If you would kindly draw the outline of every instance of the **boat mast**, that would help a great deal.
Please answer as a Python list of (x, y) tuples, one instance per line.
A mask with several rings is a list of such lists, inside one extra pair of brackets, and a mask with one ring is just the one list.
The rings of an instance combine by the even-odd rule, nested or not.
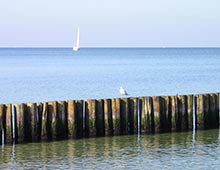
[(79, 49), (80, 43), (80, 30), (78, 26), (77, 35), (77, 40), (76, 45)]

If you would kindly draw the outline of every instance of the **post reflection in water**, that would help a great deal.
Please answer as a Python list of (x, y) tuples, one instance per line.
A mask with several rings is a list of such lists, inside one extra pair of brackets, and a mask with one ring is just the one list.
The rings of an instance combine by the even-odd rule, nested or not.
[(36, 169), (40, 168), (45, 169), (120, 169), (156, 169), (154, 168), (183, 169), (186, 167), (198, 169), (201, 168), (217, 168), (220, 161), (218, 156), (220, 153), (220, 149), (219, 145), (220, 141), (220, 130), (209, 130), (207, 131), (198, 131), (177, 133), (173, 133), (149, 135), (141, 135), (119, 136), (101, 138), (95, 138), (63, 141), (55, 142), (41, 143), (21, 144), (9, 146), (10, 145), (5, 145), (2, 149), (0, 164), (1, 164), (0, 169), (26, 169), (31, 168)]

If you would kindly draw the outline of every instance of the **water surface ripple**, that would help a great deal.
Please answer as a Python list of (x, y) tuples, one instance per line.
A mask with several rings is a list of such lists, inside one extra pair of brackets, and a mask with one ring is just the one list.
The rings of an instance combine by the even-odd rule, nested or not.
[(219, 169), (220, 157), (220, 149), (219, 130), (209, 130), (207, 131), (197, 131), (194, 138), (192, 132), (151, 135), (146, 135), (138, 136), (134, 135), (128, 136), (120, 136), (100, 138), (60, 141), (57, 142), (41, 143), (19, 144), (15, 146), (3, 146), (2, 149), (0, 163), (0, 169), (69, 169), (140, 169), (215, 169)]

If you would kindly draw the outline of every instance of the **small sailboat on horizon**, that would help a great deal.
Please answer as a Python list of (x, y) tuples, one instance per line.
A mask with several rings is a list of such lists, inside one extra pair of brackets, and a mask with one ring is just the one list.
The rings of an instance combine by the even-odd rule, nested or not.
[(80, 31), (78, 27), (77, 32), (77, 38), (76, 43), (73, 48), (73, 51), (78, 51), (80, 48)]

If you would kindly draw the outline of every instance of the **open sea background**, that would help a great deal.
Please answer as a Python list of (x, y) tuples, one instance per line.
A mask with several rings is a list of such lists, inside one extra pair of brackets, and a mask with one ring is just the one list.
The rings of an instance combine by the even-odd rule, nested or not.
[[(220, 49), (216, 48), (106, 48), (99, 49), (93, 48), (82, 48), (79, 52), (75, 53), (69, 48), (36, 48), (32, 49), (26, 48), (2, 48), (0, 51), (0, 103), (14, 103), (48, 101), (73, 99), (106, 98), (120, 97), (118, 90), (121, 85), (128, 91), (130, 96), (142, 96), (165, 95), (188, 94), (207, 93), (220, 91)], [(213, 130), (149, 135), (135, 135), (60, 141), (56, 142), (42, 143), (36, 143), (12, 145), (5, 145), (1, 146), (0, 159), (0, 169), (89, 169), (177, 169), (181, 170), (192, 169), (219, 169), (220, 165), (220, 132), (218, 128)]]
[(0, 51), (0, 103), (11, 103), (32, 102), (75, 99), (106, 98), (120, 97), (118, 90), (121, 85), (128, 91), (130, 96), (174, 95), (181, 94), (216, 92), (220, 91), (220, 48), (83, 48), (75, 54), (70, 48), (3, 48)]

